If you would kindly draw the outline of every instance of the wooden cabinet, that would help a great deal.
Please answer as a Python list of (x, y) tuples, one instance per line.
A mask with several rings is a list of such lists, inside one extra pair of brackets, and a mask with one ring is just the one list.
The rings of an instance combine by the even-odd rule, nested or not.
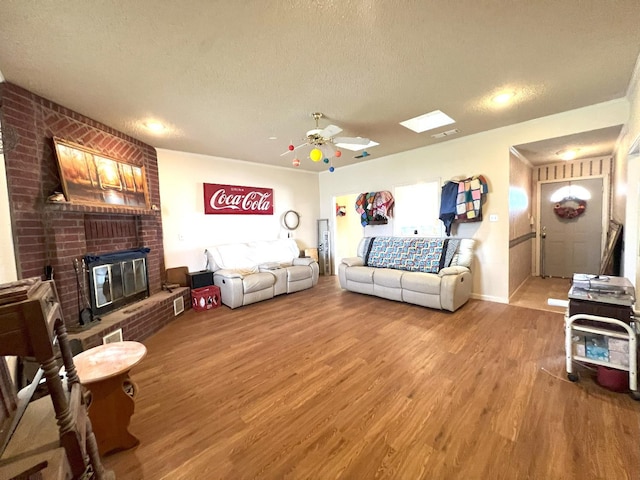
[[(29, 457), (30, 452), (44, 452), (55, 457), (54, 450), (62, 446), (66, 458), (59, 470), (61, 476), (49, 478), (100, 479), (114, 478), (113, 474), (103, 469), (87, 412), (84, 392), (76, 372), (58, 297), (53, 281), (42, 282), (37, 279), (31, 279), (9, 285), (0, 286), (0, 301), (8, 302), (0, 306), (0, 356), (12, 355), (32, 358), (41, 365), (42, 377), (46, 380), (49, 396), (30, 403), (33, 385), (18, 395), (15, 402), (5, 402), (8, 406), (4, 428), (0, 433), (0, 468), (8, 469), (18, 461)], [(60, 377), (59, 359), (65, 365), (66, 383)], [(37, 455), (31, 459), (36, 465), (26, 465), (27, 469), (34, 468), (40, 461)], [(65, 460), (68, 464), (69, 477), (65, 473)]]

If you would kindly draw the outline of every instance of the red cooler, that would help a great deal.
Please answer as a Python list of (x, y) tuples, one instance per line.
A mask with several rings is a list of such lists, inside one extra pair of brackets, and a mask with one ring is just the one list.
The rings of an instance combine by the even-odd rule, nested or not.
[(597, 371), (597, 383), (603, 387), (616, 392), (623, 392), (629, 390), (629, 375), (627, 371), (619, 370), (603, 366), (598, 366)]

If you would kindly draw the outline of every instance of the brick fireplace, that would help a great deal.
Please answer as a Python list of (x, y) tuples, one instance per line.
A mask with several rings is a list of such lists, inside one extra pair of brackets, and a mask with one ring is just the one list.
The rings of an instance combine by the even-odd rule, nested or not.
[[(3, 126), (14, 129), (20, 139), (15, 148), (5, 153), (6, 172), (19, 279), (44, 275), (47, 266), (52, 267), (55, 282), (61, 301), (65, 322), (70, 330), (77, 330), (80, 310), (74, 260), (89, 254), (102, 254), (120, 250), (143, 247), (150, 248), (147, 260), (150, 299), (161, 295), (164, 259), (157, 158), (153, 147), (12, 84), (2, 83), (0, 87), (0, 108)], [(152, 209), (136, 209), (114, 206), (89, 206), (49, 202), (48, 197), (56, 191), (62, 191), (52, 140), (54, 136), (88, 147), (116, 159), (145, 168), (149, 198)], [(122, 327), (125, 340), (140, 340), (150, 335), (173, 318), (172, 299), (163, 297), (158, 300), (168, 304), (155, 315), (142, 311), (118, 322), (107, 322), (89, 343), (97, 343), (98, 335)], [(172, 296), (184, 295), (181, 290)]]

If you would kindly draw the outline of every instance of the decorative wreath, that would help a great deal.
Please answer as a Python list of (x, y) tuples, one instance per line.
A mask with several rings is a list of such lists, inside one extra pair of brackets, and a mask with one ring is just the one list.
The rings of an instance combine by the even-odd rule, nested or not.
[(555, 204), (553, 208), (555, 214), (559, 217), (565, 219), (572, 219), (577, 217), (584, 213), (587, 204), (586, 201), (575, 197), (565, 197), (560, 201)]

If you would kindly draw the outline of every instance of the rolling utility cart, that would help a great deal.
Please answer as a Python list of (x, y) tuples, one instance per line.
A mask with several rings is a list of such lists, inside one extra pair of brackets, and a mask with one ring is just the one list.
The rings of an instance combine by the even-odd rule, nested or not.
[(576, 361), (628, 372), (630, 395), (636, 400), (640, 400), (640, 393), (638, 389), (637, 366), (638, 350), (637, 340), (638, 332), (638, 320), (634, 312), (635, 292), (632, 284), (626, 279), (621, 277), (575, 274), (573, 278), (573, 284), (569, 292), (568, 310), (565, 315), (565, 341), (567, 378), (574, 383), (579, 377), (573, 372), (573, 362)]

